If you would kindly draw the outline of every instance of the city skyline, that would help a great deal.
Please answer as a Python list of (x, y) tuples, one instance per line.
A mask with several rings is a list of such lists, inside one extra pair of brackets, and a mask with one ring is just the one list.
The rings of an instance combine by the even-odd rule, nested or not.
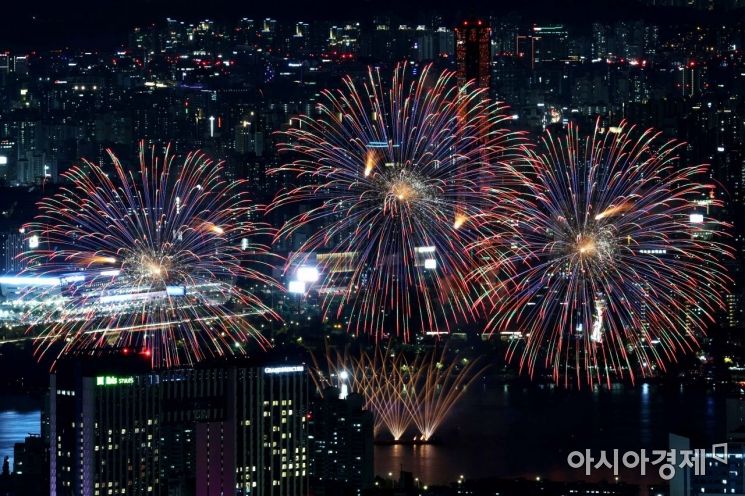
[(374, 0), (351, 4), (338, 0), (326, 0), (310, 6), (305, 2), (290, 2), (288, 9), (269, 4), (254, 4), (249, 7), (223, 0), (206, 6), (200, 2), (175, 2), (171, 0), (140, 0), (115, 16), (102, 4), (88, 0), (81, 0), (63, 5), (47, 0), (31, 4), (11, 3), (5, 11), (24, 22), (8, 26), (0, 36), (0, 48), (20, 48), (25, 49), (60, 48), (66, 45), (82, 48), (90, 48), (101, 43), (109, 49), (122, 42), (118, 39), (131, 28), (163, 23), (166, 18), (177, 18), (192, 23), (207, 19), (223, 22), (233, 22), (242, 18), (274, 17), (284, 21), (311, 21), (328, 20), (338, 23), (355, 19), (367, 21), (378, 15), (398, 18), (406, 22), (421, 22), (432, 16), (442, 17), (451, 26), (469, 18), (483, 18), (496, 15), (528, 15), (540, 22), (557, 22), (583, 24), (594, 21), (604, 22), (621, 18), (628, 20), (647, 19), (656, 22), (671, 20), (682, 22), (731, 20), (725, 13), (739, 4), (731, 0), (667, 1), (646, 0), (628, 1), (575, 2), (570, 0), (559, 2), (543, 0), (529, 4), (502, 1), (485, 6), (477, 0), (453, 4), (445, 1), (431, 2), (425, 7), (414, 1), (395, 2)]
[(650, 0), (638, 2), (437, 3), (425, 6), (372, 2), (352, 6), (336, 0), (311, 6), (295, 2), (255, 5), (141, 2), (118, 14), (111, 6), (93, 3), (13, 5), (6, 11), (17, 21), (0, 35), (0, 460), (0, 494), (112, 494), (321, 496), (592, 495), (644, 496), (745, 495), (745, 338), (745, 223), (745, 5), (738, 0)]

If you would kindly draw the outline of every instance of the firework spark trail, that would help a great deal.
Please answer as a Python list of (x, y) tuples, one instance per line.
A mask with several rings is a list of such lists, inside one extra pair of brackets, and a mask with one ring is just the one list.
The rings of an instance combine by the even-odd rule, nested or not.
[(420, 440), (429, 441), (453, 407), (463, 395), (471, 384), (482, 375), (489, 365), (479, 367), (480, 358), (469, 360), (459, 355), (449, 358), (447, 346), (439, 353), (433, 351), (419, 356), (408, 365), (410, 377), (408, 381), (409, 385), (406, 397), (406, 404), (413, 421), (420, 433)]
[(348, 373), (351, 391), (364, 397), (364, 407), (374, 414), (374, 433), (377, 438), (385, 428), (397, 442), (405, 433), (412, 421), (404, 398), (404, 394), (408, 378), (405, 374), (406, 362), (403, 354), (396, 354), (388, 347), (376, 346), (372, 353), (363, 351), (358, 354), (352, 354), (347, 346), (342, 352), (337, 348), (326, 344), (325, 369), (329, 375), (323, 374), (323, 369), (313, 354), (315, 373), (311, 375), (319, 392), (323, 393), (324, 389), (329, 386), (335, 386), (333, 377), (339, 378), (342, 373)]
[(271, 171), (272, 174), (285, 174), (306, 184), (279, 193), (270, 209), (301, 203), (312, 208), (290, 219), (279, 231), (278, 237), (289, 237), (308, 226), (314, 231), (288, 263), (288, 267), (303, 263), (307, 255), (314, 252), (357, 253), (357, 261), (349, 281), (340, 279), (350, 275), (327, 266), (321, 284), (327, 287), (346, 287), (343, 295), (334, 301), (327, 295), (323, 303), (326, 314), (338, 318), (346, 311), (351, 313), (348, 330), (381, 336), (392, 333), (408, 338), (414, 325), (425, 331), (448, 331), (456, 324), (469, 321), (477, 310), (476, 291), (465, 278), (475, 263), (465, 246), (478, 238), (481, 215), (496, 201), (495, 189), (499, 186), (498, 163), (511, 160), (519, 151), (523, 135), (505, 130), (507, 115), (502, 105), (488, 100), (482, 90), (469, 86), (457, 88), (454, 74), (446, 71), (438, 75), (428, 66), (419, 76), (408, 78), (405, 64), (396, 68), (389, 85), (373, 67), (362, 84), (347, 78), (343, 90), (323, 93), (324, 102), (318, 106), (319, 117), (301, 116), (298, 126), (283, 132), (280, 150), (296, 159)]
[(326, 345), (325, 366), (329, 376), (324, 375), (318, 361), (313, 356), (316, 372), (312, 375), (320, 392), (333, 383), (332, 376), (339, 377), (343, 372), (348, 374), (351, 390), (363, 396), (366, 408), (373, 412), (375, 419), (375, 432), (377, 436), (385, 426), (395, 441), (400, 441), (413, 423), (420, 432), (419, 440), (429, 441), (452, 409), (468, 388), (483, 372), (489, 366), (479, 367), (479, 359), (469, 360), (457, 355), (450, 357), (446, 346), (441, 352), (433, 351), (408, 357), (402, 352), (395, 352), (389, 342), (387, 346), (377, 345), (370, 351), (363, 350), (354, 355), (347, 347), (342, 351), (332, 346)]
[[(276, 282), (263, 274), (268, 268), (269, 248), (257, 241), (262, 236), (273, 236), (273, 230), (249, 219), (255, 208), (245, 196), (245, 181), (226, 179), (224, 164), (215, 163), (200, 152), (190, 153), (178, 164), (167, 148), (162, 157), (141, 147), (138, 171), (130, 171), (110, 151), (111, 167), (85, 161), (64, 174), (70, 185), (39, 203), (40, 214), (25, 229), (39, 236), (41, 247), (25, 254), (31, 273), (52, 276), (68, 273), (85, 276), (84, 282), (65, 288), (62, 306), (36, 307), (23, 318), (29, 326), (47, 326), (37, 344), (37, 354), (42, 357), (57, 341), (66, 343), (61, 353), (93, 352), (107, 346), (147, 349), (154, 367), (178, 365), (183, 358), (189, 363), (211, 356), (245, 352), (246, 341), (256, 340), (263, 348), (267, 343), (253, 323), (234, 314), (259, 314), (271, 319), (277, 316), (250, 291), (236, 284), (237, 278), (254, 286), (276, 286)], [(168, 287), (183, 287), (184, 295), (168, 294)]]
[[(570, 126), (566, 136), (554, 137), (548, 132), (538, 149), (529, 152), (525, 163), (507, 168), (506, 172), (525, 186), (497, 207), (510, 212), (509, 222), (505, 222), (504, 212), (494, 212), (495, 233), (475, 245), (474, 250), (493, 255), (494, 261), (473, 273), (491, 287), (481, 298), (493, 306), (488, 331), (520, 331), (526, 340), (518, 366), (533, 376), (537, 364), (552, 370), (555, 382), (609, 382), (614, 378), (648, 376), (697, 344), (696, 337), (724, 306), (723, 297), (731, 281), (722, 262), (733, 255), (725, 240), (727, 225), (710, 217), (707, 209), (721, 206), (713, 187), (704, 183), (706, 166), (681, 166), (678, 155), (681, 142), (661, 140), (660, 133), (649, 130), (642, 132), (623, 122), (616, 133), (602, 131), (598, 123), (593, 134), (582, 139), (576, 127)], [(507, 357), (512, 360), (522, 344), (514, 340)], [(509, 276), (499, 271), (505, 261), (515, 271)], [(703, 222), (693, 222), (693, 213), (704, 216)]]
[(364, 364), (364, 372), (357, 386), (369, 395), (373, 409), (377, 413), (395, 441), (399, 441), (407, 431), (412, 420), (407, 407), (406, 398), (409, 393), (408, 388), (407, 362), (404, 355), (394, 353), (390, 347), (385, 348), (378, 346), (373, 355), (362, 355), (361, 359)]

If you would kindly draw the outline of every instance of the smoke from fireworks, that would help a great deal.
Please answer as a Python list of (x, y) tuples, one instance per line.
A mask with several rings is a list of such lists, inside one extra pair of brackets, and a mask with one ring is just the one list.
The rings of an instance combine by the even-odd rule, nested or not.
[(251, 291), (243, 288), (275, 284), (262, 274), (268, 249), (257, 241), (259, 236), (271, 236), (272, 231), (250, 220), (254, 208), (244, 194), (245, 182), (227, 179), (223, 163), (215, 163), (200, 152), (189, 154), (181, 164), (167, 151), (159, 158), (153, 150), (149, 158), (141, 147), (139, 169), (130, 171), (110, 152), (111, 167), (85, 162), (64, 174), (70, 184), (59, 193), (40, 202), (40, 214), (25, 230), (39, 237), (40, 247), (25, 254), (30, 266), (29, 272), (53, 283), (24, 318), (26, 324), (43, 328), (43, 333), (36, 341), (39, 356), (56, 343), (65, 343), (62, 353), (93, 352), (108, 347), (146, 354), (155, 366), (169, 366), (213, 356), (244, 352), (248, 341), (256, 339), (262, 347), (266, 342), (249, 318), (253, 315), (275, 316)]
[[(275, 175), (285, 173), (306, 184), (280, 193), (271, 208), (276, 209), (300, 202), (310, 208), (289, 220), (279, 232), (282, 237), (311, 232), (287, 266), (301, 264), (310, 253), (355, 254), (353, 270), (331, 265), (323, 269), (322, 288), (345, 288), (334, 298), (327, 293), (323, 308), (336, 319), (349, 313), (349, 331), (382, 335), (392, 332), (407, 339), (413, 327), (428, 331), (448, 332), (458, 323), (466, 322), (473, 316), (474, 290), (465, 282), (474, 262), (465, 246), (477, 238), (479, 217), (494, 201), (490, 191), (498, 179), (495, 173), (498, 163), (514, 154), (521, 137), (504, 129), (504, 107), (487, 99), (483, 91), (469, 86), (457, 88), (454, 74), (446, 71), (436, 76), (428, 66), (418, 76), (408, 77), (406, 64), (397, 67), (390, 82), (384, 80), (376, 69), (370, 68), (367, 78), (361, 84), (347, 77), (343, 90), (323, 93), (324, 101), (318, 107), (319, 117), (303, 116), (284, 134), (280, 150), (296, 159), (272, 171)], [(349, 257), (339, 257), (340, 263), (348, 263)]]
[[(477, 270), (477, 277), (487, 280), (491, 288), (483, 297), (494, 305), (489, 331), (520, 331), (525, 341), (513, 340), (507, 356), (511, 359), (524, 344), (519, 366), (533, 375), (537, 368), (551, 369), (555, 381), (600, 382), (623, 377), (647, 376), (696, 345), (696, 339), (723, 306), (723, 295), (730, 280), (721, 261), (731, 255), (731, 249), (721, 240), (724, 225), (708, 215), (721, 204), (711, 186), (704, 183), (706, 166), (682, 166), (678, 159), (679, 141), (663, 142), (655, 131), (640, 132), (624, 123), (607, 131), (596, 125), (594, 134), (582, 139), (576, 127), (570, 126), (566, 136), (555, 138), (548, 132), (538, 149), (528, 152), (528, 160), (506, 172), (524, 187), (504, 200), (499, 208), (509, 212), (510, 220), (505, 223), (504, 212), (495, 212), (495, 234), (477, 244), (477, 250), (491, 255), (492, 263)], [(515, 269), (512, 274), (499, 271), (505, 262)]]

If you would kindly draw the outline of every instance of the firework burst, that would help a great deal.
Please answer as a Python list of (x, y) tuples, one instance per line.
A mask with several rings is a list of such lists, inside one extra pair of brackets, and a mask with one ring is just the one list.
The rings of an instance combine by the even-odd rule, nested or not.
[[(679, 352), (694, 348), (697, 339), (723, 306), (723, 296), (730, 281), (722, 262), (731, 255), (731, 250), (721, 239), (726, 226), (709, 215), (721, 205), (712, 186), (706, 183), (706, 166), (681, 166), (679, 159), (680, 142), (663, 140), (656, 131), (641, 132), (623, 122), (619, 127), (604, 130), (597, 124), (593, 135), (581, 138), (576, 127), (570, 126), (566, 135), (557, 138), (548, 133), (522, 166), (514, 166), (506, 172), (523, 187), (498, 207), (509, 211), (509, 223), (499, 211), (495, 217), (494, 234), (479, 243), (477, 249), (491, 254), (492, 263), (478, 269), (477, 277), (488, 279), (490, 290), (482, 297), (494, 306), (488, 331), (518, 331), (524, 340), (514, 340), (507, 353), (511, 360), (520, 348), (519, 367), (532, 375), (537, 368), (552, 370), (555, 382), (608, 382), (614, 378), (648, 376), (675, 359)], [(500, 270), (505, 262), (514, 267), (514, 273), (506, 275)]]
[(130, 171), (110, 152), (111, 166), (85, 162), (64, 174), (69, 184), (60, 193), (39, 202), (40, 215), (25, 230), (39, 237), (40, 247), (25, 254), (29, 273), (52, 282), (35, 301), (41, 302), (24, 314), (23, 322), (43, 332), (36, 340), (38, 355), (42, 355), (57, 343), (65, 343), (61, 354), (96, 352), (109, 347), (149, 355), (154, 366), (169, 366), (215, 356), (244, 352), (249, 341), (256, 340), (263, 346), (265, 341), (251, 320), (254, 314), (273, 319), (274, 315), (249, 288), (276, 284), (264, 274), (268, 249), (257, 241), (273, 232), (250, 220), (255, 209), (246, 198), (244, 181), (226, 179), (225, 168), (197, 151), (178, 163), (167, 149), (162, 158), (141, 148), (139, 169)]
[(469, 86), (458, 89), (453, 72), (444, 72), (436, 76), (428, 66), (418, 76), (408, 77), (406, 64), (395, 68), (391, 82), (385, 81), (373, 67), (361, 84), (347, 77), (343, 90), (324, 93), (317, 117), (303, 116), (283, 135), (280, 150), (296, 159), (274, 170), (273, 174), (287, 174), (304, 185), (279, 193), (271, 208), (276, 209), (299, 203), (309, 206), (307, 211), (288, 220), (278, 235), (286, 238), (300, 231), (312, 231), (297, 253), (288, 260), (288, 266), (300, 265), (309, 253), (354, 254), (354, 266), (351, 271), (332, 266), (324, 267), (322, 287), (346, 288), (325, 298), (324, 309), (335, 318), (348, 315), (350, 332), (364, 332), (380, 336), (392, 333), (408, 338), (413, 327), (423, 331), (448, 332), (453, 326), (469, 320), (474, 311), (474, 290), (464, 282), (474, 263), (465, 246), (477, 238), (479, 219), (494, 199), (489, 192), (499, 179), (495, 173), (499, 161), (508, 160), (516, 151), (521, 135), (504, 130), (506, 116), (504, 107), (487, 99), (483, 91)]

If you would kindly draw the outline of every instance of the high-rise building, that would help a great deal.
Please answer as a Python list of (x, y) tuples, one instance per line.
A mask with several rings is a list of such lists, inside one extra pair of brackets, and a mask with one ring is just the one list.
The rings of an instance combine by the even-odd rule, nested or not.
[(351, 394), (345, 397), (337, 388), (330, 388), (324, 391), (323, 397), (313, 402), (309, 419), (309, 448), (311, 452), (311, 485), (316, 495), (359, 494), (372, 487), (374, 482), (373, 445), (373, 417), (370, 411), (363, 409), (363, 398), (357, 394)]
[(298, 496), (307, 494), (308, 455), (306, 441), (307, 378), (303, 365), (226, 367), (180, 370), (154, 371), (136, 374), (107, 371), (98, 366), (85, 370), (80, 366), (52, 374), (50, 384), (50, 494), (92, 496), (114, 494), (143, 495), (245, 495)]
[(731, 294), (726, 294), (726, 325), (731, 328), (736, 328), (740, 327), (742, 323), (743, 303), (743, 294)]
[(231, 394), (234, 399), (237, 431), (236, 436), (236, 474), (238, 494), (246, 495), (291, 496), (308, 494), (307, 476), (310, 459), (306, 441), (306, 429), (308, 394), (307, 376), (303, 365), (291, 366), (284, 365), (258, 368), (243, 368), (234, 370), (235, 380)]
[(28, 494), (44, 494), (49, 485), (47, 468), (48, 458), (48, 444), (41, 435), (30, 435), (25, 438), (24, 442), (15, 444), (14, 449), (13, 475), (18, 479), (19, 486), (29, 491)]
[(26, 251), (26, 241), (23, 234), (16, 230), (11, 231), (0, 232), (0, 265), (0, 273), (17, 273), (24, 269), (26, 265), (25, 261), (19, 256)]
[(569, 55), (569, 37), (566, 28), (562, 25), (547, 25), (537, 26), (532, 27), (532, 36), (536, 40), (534, 57), (536, 62), (552, 62), (566, 59)]
[(0, 74), (6, 74), (9, 72), (10, 68), (10, 61), (11, 57), (9, 53), (7, 52), (2, 52), (4, 53), (0, 53)]
[(29, 67), (29, 61), (28, 56), (25, 55), (21, 56), (14, 56), (14, 72), (20, 75), (28, 75)]
[(42, 184), (50, 182), (56, 182), (57, 178), (57, 170), (56, 161), (43, 152), (37, 151), (29, 151), (19, 158), (16, 165), (16, 176), (14, 184), (21, 185)]
[(695, 60), (690, 60), (684, 65), (680, 65), (678, 69), (679, 77), (677, 84), (680, 90), (682, 96), (686, 96), (691, 97), (699, 94), (704, 90), (706, 78), (706, 67), (701, 65), (697, 64)]
[(475, 85), (480, 88), (489, 88), (491, 75), (490, 67), (491, 59), (491, 30), (487, 22), (479, 20), (465, 21), (456, 30), (456, 49), (458, 85), (462, 86), (470, 81), (474, 81)]
[[(728, 495), (741, 496), (745, 494), (745, 479), (742, 474), (745, 469), (745, 445), (741, 442), (728, 442), (724, 448), (721, 444), (697, 451), (691, 445), (690, 438), (670, 433), (669, 438), (669, 446), (673, 455), (673, 465), (675, 469), (670, 480), (669, 491), (669, 496), (688, 496), (702, 494)], [(684, 459), (682, 453), (687, 451), (692, 451), (697, 454), (690, 457), (693, 463), (683, 465)], [(702, 456), (703, 460), (699, 460), (695, 455)]]
[(16, 166), (17, 153), (15, 143), (13, 140), (3, 139), (0, 142), (0, 181), (6, 182), (10, 179), (14, 178)]

